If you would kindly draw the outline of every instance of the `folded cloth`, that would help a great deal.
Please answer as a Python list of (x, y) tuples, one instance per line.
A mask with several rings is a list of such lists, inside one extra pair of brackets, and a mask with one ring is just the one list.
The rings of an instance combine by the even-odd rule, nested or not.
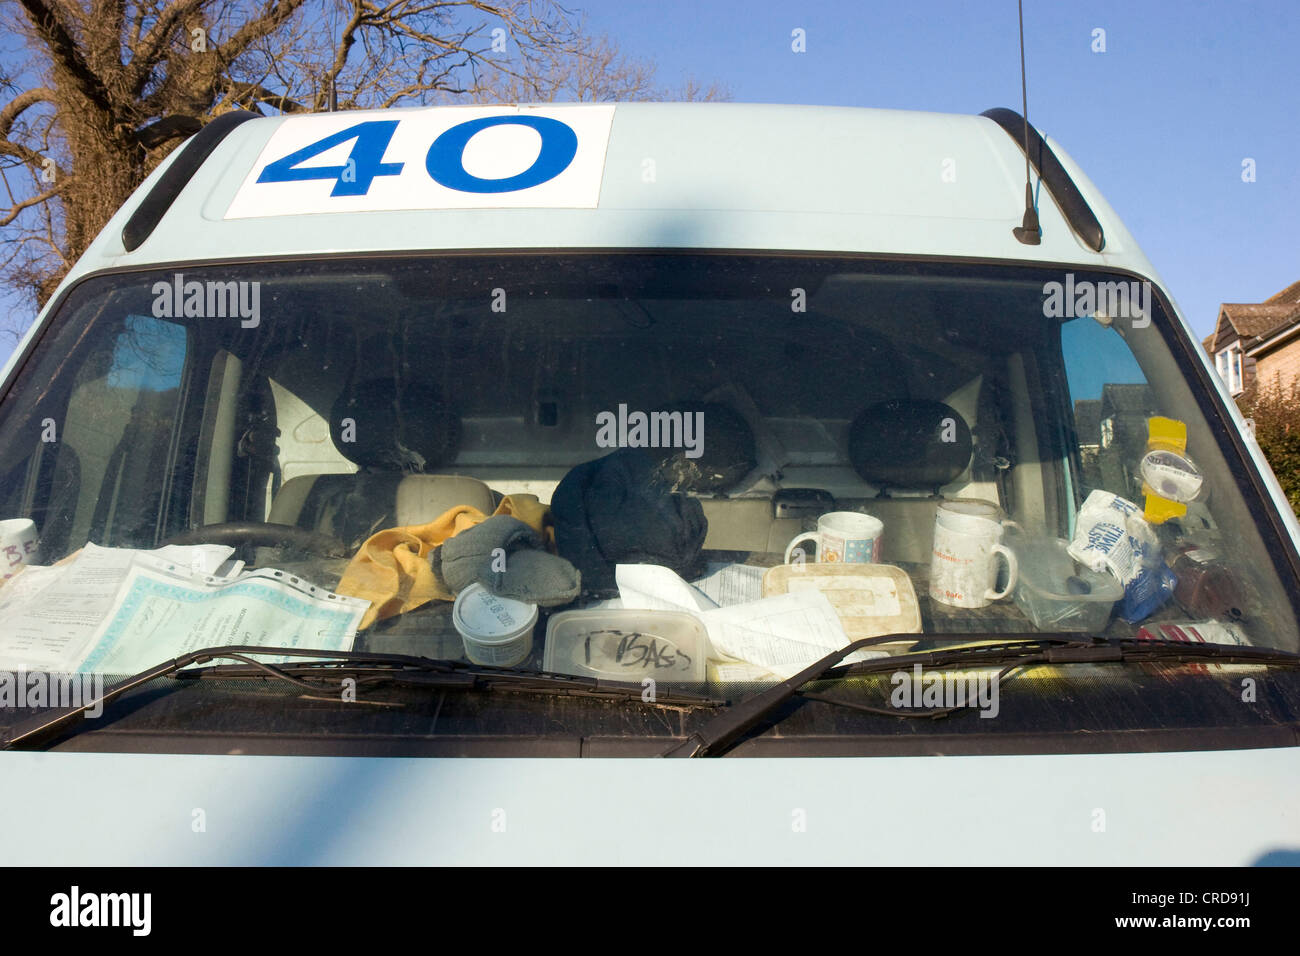
[(551, 498), (558, 553), (576, 566), (587, 589), (611, 589), (615, 587), (614, 567), (620, 563), (663, 564), (687, 578), (698, 563), (708, 527), (700, 501), (673, 491), (658, 461), (641, 449), (627, 448), (570, 469)]
[(458, 593), (471, 584), (480, 583), (495, 595), (548, 607), (568, 603), (580, 594), (580, 577), (573, 565), (563, 558), (546, 552), (542, 536), (522, 521), (508, 515), (494, 515), (475, 527), (465, 530), (434, 550), (431, 559), (435, 573), (450, 591)]
[[(371, 604), (359, 624), (360, 629), (367, 628), (377, 621), (415, 609), (433, 600), (453, 600), (455, 596), (435, 575), (429, 561), (432, 549), (459, 534), (484, 522), (488, 516), (472, 506), (462, 505), (451, 508), (428, 524), (382, 530), (368, 538), (353, 557), (335, 589), (337, 593), (369, 600)], [(542, 536), (548, 547), (553, 547), (554, 536), (548, 508), (530, 493), (504, 496), (492, 515), (512, 515)]]

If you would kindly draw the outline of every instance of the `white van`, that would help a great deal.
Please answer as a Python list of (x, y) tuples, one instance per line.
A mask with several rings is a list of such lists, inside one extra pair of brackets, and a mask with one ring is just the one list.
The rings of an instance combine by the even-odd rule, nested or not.
[[(0, 397), (0, 515), (15, 571), (0, 588), (0, 662), (6, 779), (0, 814), (33, 825), (5, 837), (7, 863), (47, 859), (51, 826), (84, 862), (407, 862), (469, 854), (456, 812), (408, 825), (449, 787), (495, 808), (506, 767), (545, 788), (549, 833), (614, 824), (618, 804), (651, 785), (657, 805), (697, 821), (641, 847), (642, 863), (699, 847), (700, 834), (790, 818), (787, 796), (837, 822), (854, 813), (888, 826), (828, 826), (799, 848), (712, 841), (716, 862), (799, 857), (809, 846), (883, 863), (941, 860), (979, 844), (981, 862), (1261, 862), (1297, 853), (1300, 720), (1300, 528), (1248, 429), (1133, 236), (1063, 150), (1006, 109), (975, 116), (795, 106), (621, 104), (409, 109), (264, 118), (225, 113), (175, 151), (121, 209), (70, 273), (6, 366)], [(707, 802), (638, 761), (594, 802), (565, 799), (572, 770), (427, 759), (458, 756), (666, 756), (870, 758), (765, 764), (756, 799)], [(106, 700), (16, 699), (25, 675), (109, 675)], [(260, 815), (308, 791), (320, 796), (294, 810), (297, 839), (270, 840)], [(230, 839), (194, 840), (192, 809), (222, 820)], [(514, 859), (546, 859), (553, 845), (537, 833), (514, 844)], [(98, 794), (93, 819), (75, 808), (87, 772)], [(1038, 228), (1025, 218), (1027, 148)]]

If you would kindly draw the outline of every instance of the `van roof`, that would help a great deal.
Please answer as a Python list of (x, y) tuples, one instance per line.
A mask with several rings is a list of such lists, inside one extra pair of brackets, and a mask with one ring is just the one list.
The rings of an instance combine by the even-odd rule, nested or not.
[[(990, 117), (854, 108), (737, 104), (656, 104), (636, 103), (394, 109), (257, 118), (231, 125), (172, 198), (153, 189), (201, 134), (168, 157), (111, 221), (67, 278), (107, 268), (213, 260), (379, 251), (567, 248), (812, 250), (1035, 261), (1125, 268), (1155, 278), (1150, 266), (1110, 206), (1057, 143), (1044, 137), (1105, 234), (1104, 247), (1096, 252), (1070, 227), (1052, 183), (1037, 185), (1042, 244), (1024, 245), (1011, 234), (1024, 214), (1025, 155), (1018, 141)], [(464, 156), (459, 175), (498, 168), (479, 183), (542, 164), (538, 148), (550, 149), (539, 123), (557, 119), (579, 133), (576, 159), (551, 183), (507, 192), (457, 193), (434, 182), (433, 141), (439, 156)], [(123, 228), (153, 192), (154, 215), (130, 252), (122, 239)], [(476, 120), (498, 137), (486, 152), (446, 131), (475, 129)], [(344, 167), (351, 149), (353, 181), (311, 167)]]

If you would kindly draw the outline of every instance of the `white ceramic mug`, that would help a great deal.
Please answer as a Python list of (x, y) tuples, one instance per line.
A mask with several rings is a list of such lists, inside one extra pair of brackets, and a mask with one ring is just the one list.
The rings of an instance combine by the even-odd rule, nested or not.
[(39, 540), (35, 524), (31, 519), (19, 518), (0, 521), (0, 585), (18, 573), (25, 565), (37, 563)]
[[(1014, 552), (1001, 544), (1004, 527), (1015, 527), (1014, 523), (1003, 520), (997, 506), (985, 501), (944, 501), (936, 513), (929, 592), (932, 600), (951, 606), (963, 608), (979, 608), (1008, 596), (1014, 588), (1018, 577), (1018, 564)], [(996, 589), (999, 555), (1006, 562), (1008, 569), (1007, 583), (1001, 591)]]
[(988, 533), (994, 527), (1017, 527), (1015, 523), (1004, 519), (1002, 509), (992, 502), (976, 499), (943, 499), (936, 512), (936, 525), (941, 521), (951, 529), (968, 533)]
[(830, 512), (819, 516), (817, 524), (817, 531), (800, 534), (791, 541), (785, 552), (784, 563), (789, 563), (798, 545), (811, 539), (817, 543), (817, 563), (877, 563), (880, 557), (883, 523), (873, 516), (857, 512)]

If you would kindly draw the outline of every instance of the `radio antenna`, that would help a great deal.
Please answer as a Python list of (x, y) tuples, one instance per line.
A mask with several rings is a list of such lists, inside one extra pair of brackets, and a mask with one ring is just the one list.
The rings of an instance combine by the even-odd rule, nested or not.
[(1037, 245), (1041, 240), (1041, 229), (1037, 213), (1034, 205), (1029, 150), (1029, 127), (1027, 111), (1027, 89), (1023, 19), (1023, 0), (1018, 0), (1020, 55), (1022, 87), (1022, 111), (1026, 176), (1025, 197), (1026, 207), (1021, 227), (1013, 227), (1013, 234), (1022, 244)]

